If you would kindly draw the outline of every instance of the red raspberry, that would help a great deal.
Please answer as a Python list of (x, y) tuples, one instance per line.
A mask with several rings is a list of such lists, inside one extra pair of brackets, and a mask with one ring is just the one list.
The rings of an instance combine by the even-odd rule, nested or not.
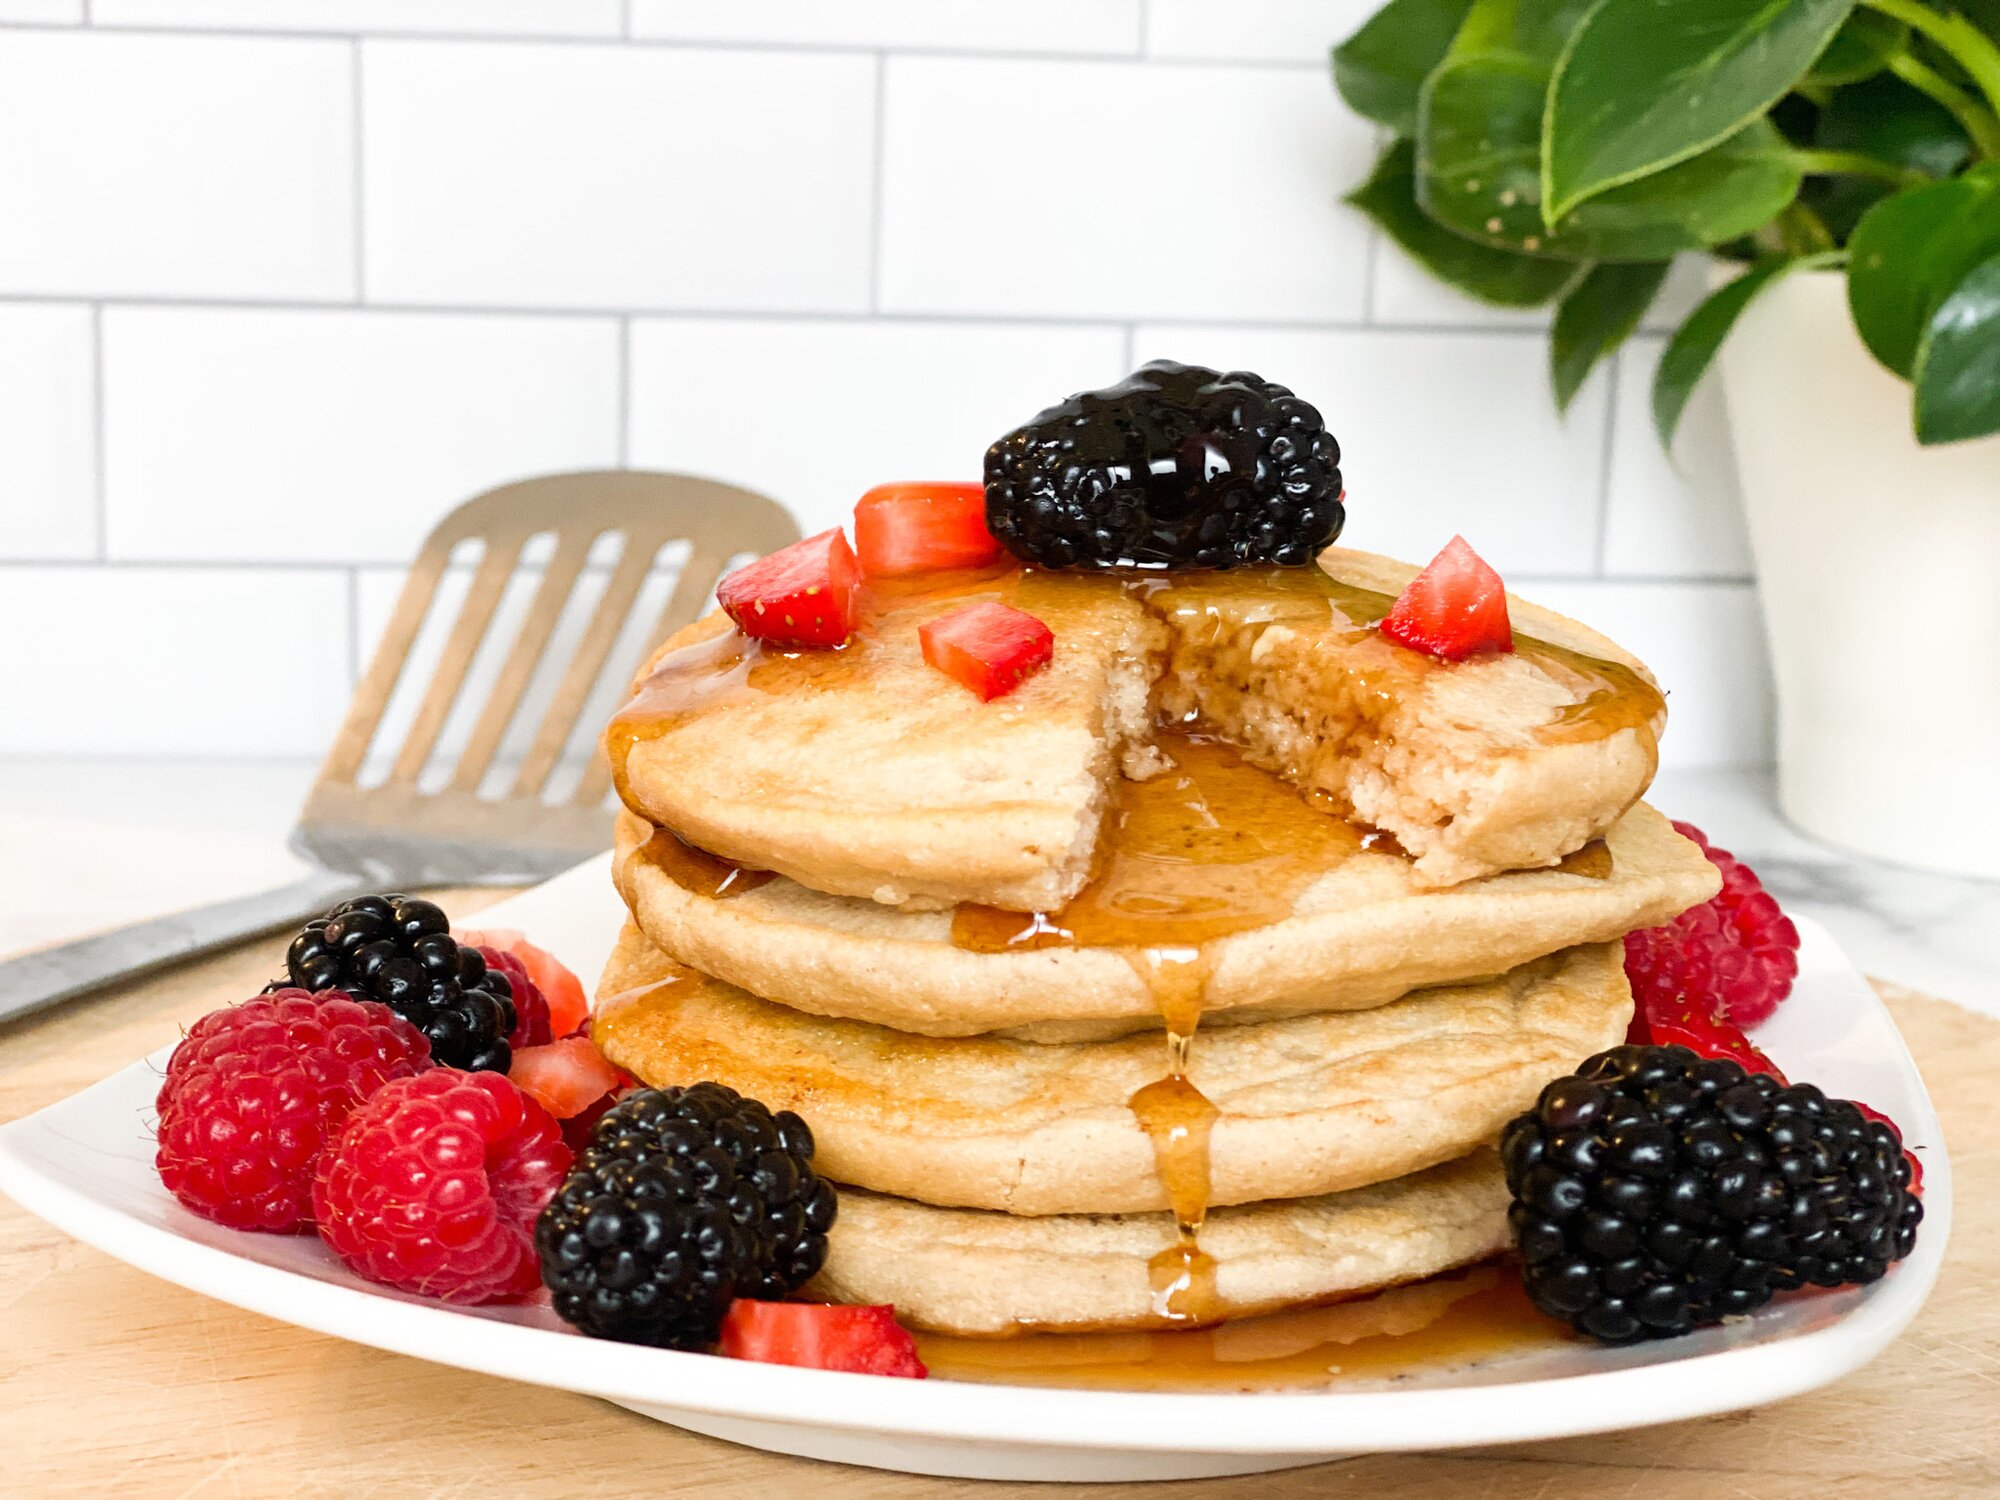
[(353, 1115), (321, 1161), (312, 1196), (321, 1236), (349, 1268), (365, 1278), (399, 1289), (463, 1304), (522, 1299), (541, 1286), (532, 1234), (535, 1219), (567, 1175), (573, 1158), (556, 1121), (499, 1073), (438, 1068), (386, 1085)]
[(1715, 898), (1684, 913), (1668, 925), (1627, 934), (1625, 968), (1642, 1014), (1653, 1004), (1689, 1002), (1747, 1028), (1767, 1019), (1790, 992), (1798, 972), (1799, 933), (1753, 873), (1726, 851), (1711, 847), (1699, 830), (1683, 821), (1672, 826), (1698, 844), (1723, 877), (1723, 888)]
[(429, 1045), (419, 1030), (378, 1002), (356, 1001), (341, 991), (309, 992), (288, 987), (212, 1013), (198, 1020), (172, 1054), (159, 1095), (156, 1166), (163, 1183), (187, 1209), (231, 1228), (298, 1232), (311, 1226), (311, 1184), (320, 1153), (353, 1109), (388, 1080), (413, 1075), (432, 1066)]
[(546, 1045), (553, 1040), (548, 1001), (521, 959), (511, 952), (487, 944), (473, 944), (473, 949), (480, 954), (489, 970), (501, 974), (508, 980), (516, 1013), (516, 1025), (509, 1038), (510, 1048), (517, 1053), (525, 1048)]

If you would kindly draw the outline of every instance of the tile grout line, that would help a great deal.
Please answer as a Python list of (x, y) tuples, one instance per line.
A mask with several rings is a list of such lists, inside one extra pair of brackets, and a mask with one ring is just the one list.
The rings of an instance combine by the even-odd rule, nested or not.
[(620, 34), (623, 39), (629, 40), (633, 38), (633, 10), (634, 0), (621, 0), (621, 21)]
[(108, 560), (108, 522), (106, 394), (105, 344), (103, 332), (103, 305), (94, 301), (91, 305), (92, 387), (94, 464), (94, 499), (96, 530), (95, 560), (101, 564)]
[(366, 237), (364, 183), (364, 119), (363, 51), (361, 38), (357, 36), (353, 42), (351, 54), (352, 160), (351, 190), (352, 194), (355, 304), (366, 304)]
[[(181, 38), (228, 37), (281, 41), (349, 41), (365, 38), (402, 42), (462, 45), (631, 47), (659, 51), (757, 52), (817, 56), (867, 56), (884, 49), (881, 45), (651, 36), (622, 37), (616, 32), (542, 34), (404, 30), (389, 28), (280, 28), (245, 26), (177, 26), (125, 24), (95, 26), (97, 32)], [(1083, 62), (1187, 68), (1232, 69), (1321, 74), (1325, 66), (1319, 60), (1251, 57), (1217, 60), (1191, 56), (1141, 56), (1130, 51), (1094, 50), (1065, 51), (1007, 47), (987, 48), (894, 44), (886, 49), (906, 57), (1031, 62)], [(0, 22), (0, 32), (75, 30), (69, 23)]]
[(1613, 447), (1616, 437), (1616, 414), (1625, 352), (1621, 349), (1610, 362), (1605, 374), (1605, 410), (1602, 424), (1595, 534), (1593, 545), (1593, 572), (1600, 579), (1606, 576), (1608, 553), (1608, 528), (1610, 513), (1610, 495), (1613, 473)]
[(1138, 0), (1136, 45), (1134, 56), (1142, 59), (1146, 58), (1150, 39), (1150, 8), (1151, 0)]
[(885, 189), (884, 172), (886, 153), (886, 91), (888, 55), (885, 50), (875, 55), (870, 228), (868, 307), (870, 315), (880, 312)]
[(932, 323), (956, 327), (1005, 326), (1064, 328), (1117, 328), (1127, 321), (1164, 327), (1323, 333), (1378, 332), (1420, 335), (1545, 339), (1548, 329), (1539, 325), (1426, 322), (1368, 322), (1353, 318), (1318, 319), (1142, 314), (1130, 318), (1110, 313), (1082, 315), (939, 309), (887, 309), (883, 310), (735, 308), (688, 305), (611, 306), (459, 304), (374, 298), (365, 305), (319, 298), (211, 298), (164, 295), (0, 291), (0, 306), (73, 305), (86, 298), (108, 308), (165, 308), (227, 312), (407, 314), (499, 318), (562, 318), (582, 320), (624, 316), (660, 320), (828, 323)]
[(1136, 369), (1136, 358), (1135, 354), (1138, 326), (1136, 322), (1127, 322), (1123, 328), (1123, 356), (1124, 370), (1121, 375), (1130, 373)]

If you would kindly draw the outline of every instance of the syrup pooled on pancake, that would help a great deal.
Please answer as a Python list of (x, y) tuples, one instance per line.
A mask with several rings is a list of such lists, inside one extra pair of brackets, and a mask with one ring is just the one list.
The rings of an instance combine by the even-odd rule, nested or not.
[(1078, 945), (1116, 950), (1133, 966), (1153, 997), (1166, 1028), (1168, 1069), (1162, 1078), (1133, 1093), (1129, 1105), (1154, 1144), (1157, 1169), (1178, 1225), (1177, 1243), (1152, 1261), (1157, 1313), (1168, 1322), (1211, 1322), (1218, 1316), (1214, 1263), (1197, 1242), (1210, 1197), (1209, 1138), (1218, 1112), (1188, 1076), (1194, 1036), (1201, 1017), (1212, 941), (1289, 917), (1298, 894), (1334, 864), (1367, 846), (1368, 834), (1310, 807), (1295, 788), (1250, 765), (1225, 744), (1184, 730), (1166, 730), (1155, 743), (1173, 765), (1145, 780), (1120, 779), (1106, 823), (1094, 878), (1074, 900), (1055, 913), (1019, 913), (962, 904), (953, 916), (953, 942), (979, 952)]

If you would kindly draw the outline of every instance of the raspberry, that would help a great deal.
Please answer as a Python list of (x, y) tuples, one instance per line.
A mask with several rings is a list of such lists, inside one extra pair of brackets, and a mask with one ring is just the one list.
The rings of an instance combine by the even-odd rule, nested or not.
[(525, 1048), (546, 1045), (553, 1040), (548, 1001), (520, 958), (511, 952), (485, 944), (466, 944), (483, 959), (488, 970), (503, 975), (508, 981), (516, 1015), (515, 1026), (508, 1039), (511, 1050), (516, 1053)]
[(1712, 900), (1683, 913), (1670, 924), (1627, 934), (1625, 966), (1640, 1012), (1650, 1014), (1658, 1003), (1690, 1002), (1742, 1027), (1753, 1027), (1768, 1018), (1789, 994), (1798, 973), (1799, 933), (1753, 873), (1726, 851), (1712, 847), (1697, 828), (1678, 820), (1673, 827), (1698, 844), (1723, 877), (1723, 890)]
[(573, 1158), (556, 1121), (499, 1073), (439, 1068), (386, 1085), (354, 1113), (321, 1161), (312, 1195), (321, 1236), (349, 1268), (370, 1281), (460, 1304), (522, 1299), (535, 1292), (541, 1281), (532, 1237), (534, 1221), (568, 1172)]
[(429, 1046), (420, 1032), (379, 1003), (356, 1001), (343, 993), (282, 989), (206, 1015), (196, 1022), (172, 1054), (159, 1095), (156, 1167), (164, 1185), (191, 1211), (231, 1228), (293, 1233), (311, 1227), (311, 1182), (322, 1150), (354, 1108), (389, 1080), (411, 1076), (431, 1066)]

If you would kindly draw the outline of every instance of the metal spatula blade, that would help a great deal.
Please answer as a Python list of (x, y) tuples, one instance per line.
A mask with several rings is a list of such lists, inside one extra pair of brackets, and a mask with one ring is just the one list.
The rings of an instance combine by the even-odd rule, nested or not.
[[(613, 648), (630, 635), (636, 607), (669, 550), (682, 555), (665, 599), (638, 644), (644, 653), (697, 615), (732, 558), (776, 550), (799, 537), (789, 513), (767, 497), (711, 480), (637, 470), (550, 475), (497, 488), (456, 508), (427, 537), (290, 838), (291, 847), (318, 868), (285, 887), (190, 910), (0, 962), (0, 1020), (10, 1019), (251, 936), (294, 924), (364, 891), (448, 884), (515, 884), (546, 878), (610, 845), (609, 770), (593, 748), (572, 787), (557, 789), (584, 711), (626, 665)], [(480, 552), (427, 683), (403, 682), (420, 637), (443, 622), (440, 594), (461, 555)], [(510, 584), (530, 592), (525, 615), (509, 642), (494, 626)], [(475, 662), (500, 660), (481, 701), (471, 699)], [(593, 606), (578, 586), (600, 581), (593, 560), (617, 552)], [(566, 663), (551, 652), (560, 625), (578, 626)], [(443, 746), (447, 725), (469, 725), (454, 758)], [(398, 743), (390, 710), (407, 702), (414, 706)], [(553, 683), (537, 718), (530, 684)], [(525, 740), (517, 761), (502, 750)]]

